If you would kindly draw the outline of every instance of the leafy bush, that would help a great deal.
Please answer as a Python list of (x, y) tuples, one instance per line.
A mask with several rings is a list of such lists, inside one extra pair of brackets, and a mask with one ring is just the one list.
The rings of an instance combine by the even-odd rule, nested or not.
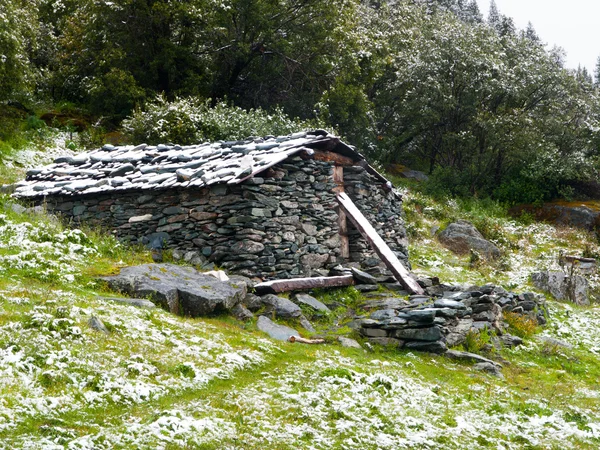
[(207, 141), (242, 139), (251, 136), (283, 135), (302, 130), (320, 128), (321, 124), (315, 121), (304, 121), (289, 118), (279, 107), (270, 112), (260, 109), (247, 110), (221, 102), (211, 107), (211, 100), (203, 100), (194, 97), (177, 99), (170, 102), (163, 96), (158, 96), (153, 103), (148, 104), (145, 109), (137, 108), (133, 115), (122, 122), (124, 131), (136, 142), (144, 141), (153, 144), (171, 142), (181, 144), (188, 144)]
[(528, 317), (518, 314), (510, 312), (504, 312), (503, 314), (505, 322), (509, 325), (509, 331), (513, 334), (520, 337), (525, 338), (530, 337), (538, 331), (538, 325), (536, 321)]

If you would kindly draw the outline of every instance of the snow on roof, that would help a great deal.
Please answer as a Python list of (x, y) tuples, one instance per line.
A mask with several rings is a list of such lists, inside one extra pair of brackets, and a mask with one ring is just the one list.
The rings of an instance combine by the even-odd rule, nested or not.
[(237, 184), (300, 152), (314, 153), (314, 149), (324, 149), (339, 152), (358, 161), (365, 159), (336, 137), (321, 130), (276, 137), (252, 138), (241, 141), (218, 142), (184, 146), (163, 144), (151, 146), (145, 144), (122, 146), (106, 145), (99, 149), (71, 156), (59, 157), (51, 164), (42, 168), (29, 170), (25, 181), (16, 184), (14, 196), (22, 198), (56, 195), (73, 195), (105, 193), (133, 190), (150, 190), (178, 187), (202, 187), (214, 184)]

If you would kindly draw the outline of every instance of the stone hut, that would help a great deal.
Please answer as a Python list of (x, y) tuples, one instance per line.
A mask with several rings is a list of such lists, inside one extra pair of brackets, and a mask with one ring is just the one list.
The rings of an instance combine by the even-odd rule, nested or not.
[(345, 192), (399, 259), (407, 266), (407, 239), (402, 216), (402, 199), (389, 182), (368, 164), (364, 157), (338, 138), (321, 130), (277, 137), (251, 138), (242, 141), (207, 143), (186, 146), (170, 145), (106, 146), (86, 153), (57, 158), (52, 165), (28, 171), (26, 179), (17, 184), (13, 196), (37, 204), (44, 204), (49, 212), (61, 215), (75, 224), (86, 223), (110, 228), (121, 241), (173, 248), (174, 253), (193, 263), (207, 265), (213, 263), (232, 272), (264, 279), (276, 279), (327, 274), (328, 269), (340, 263), (357, 262), (364, 268), (385, 267), (367, 243), (339, 209), (335, 193)]

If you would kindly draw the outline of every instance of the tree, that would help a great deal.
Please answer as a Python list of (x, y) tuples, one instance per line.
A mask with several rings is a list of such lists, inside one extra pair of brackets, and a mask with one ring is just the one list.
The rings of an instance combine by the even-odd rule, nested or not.
[(0, 100), (6, 100), (20, 95), (21, 97), (34, 86), (38, 74), (35, 69), (30, 63), (31, 56), (36, 47), (37, 21), (37, 1), (0, 0)]
[(495, 0), (490, 0), (490, 3), (487, 22), (490, 27), (497, 29), (499, 29), (502, 21), (502, 17), (498, 10)]
[(594, 70), (594, 85), (596, 88), (600, 88), (600, 56), (599, 56), (596, 61), (596, 64)]
[(535, 30), (531, 21), (529, 21), (527, 25), (526, 29), (524, 33), (524, 37), (537, 44), (541, 43), (541, 40)]

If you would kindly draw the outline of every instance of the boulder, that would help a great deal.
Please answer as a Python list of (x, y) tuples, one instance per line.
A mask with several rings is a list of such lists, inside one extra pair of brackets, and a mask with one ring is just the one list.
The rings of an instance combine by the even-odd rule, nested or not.
[(473, 368), (477, 370), (482, 371), (494, 376), (502, 379), (504, 377), (499, 366), (495, 364), (487, 362), (482, 362), (474, 365)]
[(174, 313), (196, 317), (229, 310), (242, 301), (246, 294), (246, 287), (235, 285), (230, 282), (224, 282), (202, 273), (191, 267), (180, 266), (171, 264), (147, 264), (123, 268), (119, 275), (101, 278), (107, 282), (110, 288), (132, 296), (149, 298), (156, 303)]
[(342, 347), (362, 349), (361, 345), (355, 340), (347, 337), (339, 336), (338, 338), (338, 342), (340, 343)]
[(330, 309), (324, 304), (315, 298), (307, 294), (303, 293), (296, 293), (291, 299), (297, 304), (304, 305), (308, 306), (317, 311), (324, 312), (330, 312)]
[(249, 320), (253, 318), (254, 316), (251, 311), (248, 310), (244, 305), (240, 303), (235, 306), (231, 309), (231, 312), (236, 319), (244, 322)]
[[(587, 305), (590, 303), (588, 291), (589, 282), (586, 278), (578, 274), (574, 274), (570, 276), (559, 270), (546, 270), (531, 274), (531, 281), (534, 286), (539, 289), (547, 292), (559, 300), (566, 299), (580, 305)], [(519, 303), (520, 306), (524, 307)]]
[(289, 337), (293, 336), (300, 337), (299, 333), (295, 330), (289, 327), (281, 325), (275, 323), (267, 317), (263, 316), (260, 316), (257, 321), (257, 328), (262, 331), (268, 334), (271, 338), (282, 341), (287, 341)]
[(284, 318), (298, 318), (302, 316), (302, 312), (299, 306), (287, 299), (282, 297), (279, 297), (273, 294), (268, 294), (261, 297), (261, 301), (267, 308), (267, 312), (274, 312), (277, 317)]
[(493, 244), (485, 239), (477, 229), (469, 221), (459, 220), (458, 222), (452, 223), (443, 231), (439, 235), (438, 239), (443, 245), (455, 253), (460, 254), (469, 254), (472, 250), (477, 252), (488, 259), (495, 259), (500, 257), (500, 250)]

